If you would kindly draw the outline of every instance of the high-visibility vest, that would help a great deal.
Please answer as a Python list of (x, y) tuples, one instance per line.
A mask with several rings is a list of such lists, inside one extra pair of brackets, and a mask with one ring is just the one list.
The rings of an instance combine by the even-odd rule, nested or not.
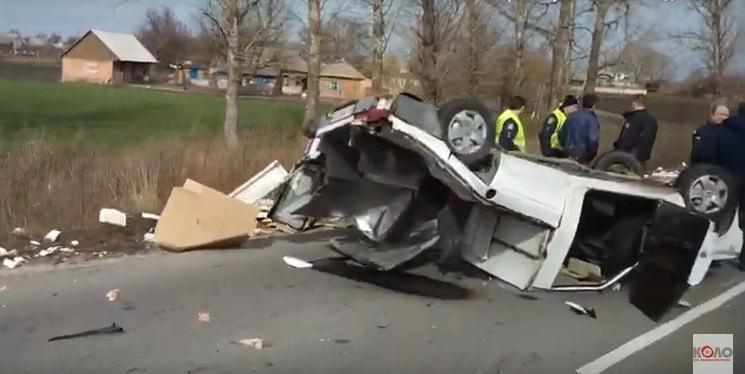
[(518, 148), (521, 152), (525, 152), (526, 143), (524, 129), (521, 121), (518, 114), (511, 110), (508, 109), (501, 113), (497, 119), (496, 128), (496, 140), (498, 144), (504, 124), (508, 120), (512, 120), (516, 123), (517, 127), (517, 133), (513, 142)]
[(550, 148), (555, 149), (561, 150), (562, 149), (559, 138), (559, 134), (567, 118), (566, 114), (559, 109), (555, 109), (552, 113), (557, 119), (557, 123), (553, 132), (550, 139)]

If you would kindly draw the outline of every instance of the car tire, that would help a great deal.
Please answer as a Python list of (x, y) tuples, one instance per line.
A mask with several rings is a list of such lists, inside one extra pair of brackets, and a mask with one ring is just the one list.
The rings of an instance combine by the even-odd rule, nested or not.
[(717, 223), (717, 231), (723, 229), (727, 222), (731, 223), (736, 207), (738, 198), (737, 193), (737, 187), (734, 177), (722, 167), (710, 164), (695, 164), (681, 172), (675, 184), (684, 199), (686, 207), (691, 211)]
[(442, 105), (438, 111), (438, 117), (442, 130), (443, 139), (454, 154), (467, 166), (476, 166), (489, 157), (495, 146), (496, 121), (491, 111), (476, 97), (465, 97), (451, 100)]
[(640, 163), (633, 154), (622, 151), (612, 151), (607, 153), (606, 153), (597, 158), (593, 164), (593, 168), (598, 170), (623, 174), (628, 174), (643, 175), (643, 169)]

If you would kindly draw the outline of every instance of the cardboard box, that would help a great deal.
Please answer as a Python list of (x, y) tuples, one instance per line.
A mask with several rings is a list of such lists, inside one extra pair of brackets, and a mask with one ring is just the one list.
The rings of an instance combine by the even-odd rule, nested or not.
[(197, 249), (237, 247), (253, 235), (257, 225), (256, 217), (259, 212), (257, 208), (236, 199), (231, 198), (220, 192), (191, 180), (187, 180), (184, 187), (174, 187), (155, 229), (155, 240), (161, 248), (176, 251), (183, 251)]

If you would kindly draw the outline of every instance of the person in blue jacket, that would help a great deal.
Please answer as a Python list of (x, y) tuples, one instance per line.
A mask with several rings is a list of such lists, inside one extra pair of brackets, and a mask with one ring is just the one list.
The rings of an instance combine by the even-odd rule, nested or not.
[(559, 138), (562, 147), (567, 155), (578, 162), (584, 164), (588, 164), (594, 159), (597, 154), (599, 146), (599, 141), (600, 125), (596, 113), (593, 111), (598, 98), (595, 94), (587, 94), (582, 97), (581, 102), (581, 109), (569, 115), (565, 124), (560, 133)]

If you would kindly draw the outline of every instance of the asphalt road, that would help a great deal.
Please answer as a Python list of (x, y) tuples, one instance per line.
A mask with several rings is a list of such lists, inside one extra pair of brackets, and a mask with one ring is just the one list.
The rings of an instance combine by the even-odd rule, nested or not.
[[(310, 259), (334, 255), (319, 241), (269, 242), (259, 248), (179, 254), (156, 253), (57, 268), (29, 267), (0, 273), (0, 320), (0, 373), (309, 373), (570, 373), (632, 339), (658, 326), (627, 302), (625, 292), (585, 293), (562, 293), (530, 292), (534, 297), (521, 297), (518, 291), (495, 280), (488, 281), (454, 274), (441, 275), (434, 267), (421, 267), (413, 272), (468, 288), (472, 293), (464, 299), (451, 299), (405, 294), (332, 274), (290, 268), (281, 261), (284, 254)], [(691, 373), (691, 334), (709, 332), (735, 333), (735, 373), (745, 369), (745, 296), (740, 296), (607, 369), (606, 373)], [(745, 274), (724, 263), (700, 287), (690, 290), (684, 297), (695, 305), (706, 301), (745, 280)], [(115, 322), (125, 328), (126, 333), (47, 342), (52, 337), (110, 325)], [(596, 309), (598, 319), (572, 313), (563, 303), (567, 299)], [(262, 338), (266, 345), (261, 351), (231, 343), (246, 338)], [(421, 280), (423, 290), (435, 296), (444, 287)], [(111, 303), (105, 296), (110, 289), (120, 289), (119, 299)], [(200, 312), (209, 313), (210, 322), (200, 322), (197, 317)], [(678, 307), (666, 319), (673, 319), (687, 310)]]

